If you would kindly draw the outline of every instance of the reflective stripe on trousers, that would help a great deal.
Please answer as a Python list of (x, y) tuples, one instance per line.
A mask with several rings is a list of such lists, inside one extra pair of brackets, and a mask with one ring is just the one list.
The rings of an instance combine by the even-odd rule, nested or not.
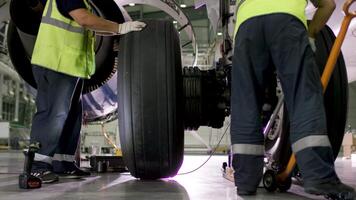
[(73, 155), (59, 154), (55, 154), (53, 158), (53, 161), (60, 161), (73, 162), (75, 160), (75, 156)]
[(246, 144), (233, 144), (232, 147), (232, 153), (235, 154), (252, 155), (264, 155), (264, 145)]
[(37, 161), (44, 162), (50, 164), (52, 164), (52, 161), (60, 161), (73, 162), (75, 160), (75, 156), (73, 155), (59, 154), (55, 154), (52, 159), (52, 157), (36, 153), (35, 156), (34, 160)]
[(43, 162), (50, 164), (52, 164), (52, 157), (36, 153), (34, 159), (34, 161), (38, 161)]
[(307, 136), (298, 140), (294, 143), (292, 144), (292, 148), (294, 153), (297, 153), (303, 150), (308, 148), (319, 147), (330, 147), (331, 149), (331, 145), (329, 139), (327, 135), (310, 135), (312, 136)]

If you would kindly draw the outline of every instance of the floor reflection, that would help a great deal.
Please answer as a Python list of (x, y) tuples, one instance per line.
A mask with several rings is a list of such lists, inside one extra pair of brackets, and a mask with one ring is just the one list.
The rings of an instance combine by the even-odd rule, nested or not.
[[(44, 185), (41, 189), (33, 190), (22, 190), (18, 188), (18, 174), (22, 171), (23, 165), (23, 155), (19, 152), (15, 153), (0, 153), (0, 200), (29, 200), (33, 199), (38, 200), (71, 200), (75, 199), (92, 200), (117, 200), (119, 199), (136, 200), (237, 200), (244, 199), (236, 195), (236, 189), (233, 183), (227, 180), (222, 177), (221, 169), (222, 163), (227, 160), (227, 156), (214, 156), (200, 169), (193, 173), (185, 174), (162, 180), (139, 180), (126, 173), (121, 174), (117, 173), (110, 173), (94, 174), (90, 177), (83, 179), (74, 180), (62, 179), (57, 183)], [(257, 196), (243, 198), (246, 199), (269, 200), (282, 200), (323, 199), (323, 198), (305, 194), (302, 187), (294, 185), (287, 193), (267, 193), (264, 188), (259, 188)], [(351, 160), (346, 160), (338, 159), (335, 165), (342, 180), (356, 188), (356, 169)], [(204, 162), (209, 156), (185, 156), (183, 165), (179, 173), (180, 174), (194, 170)]]

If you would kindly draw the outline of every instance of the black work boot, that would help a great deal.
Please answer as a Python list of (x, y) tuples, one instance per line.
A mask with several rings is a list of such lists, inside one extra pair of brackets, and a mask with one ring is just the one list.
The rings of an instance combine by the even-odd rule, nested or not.
[(78, 168), (79, 169), (75, 169), (70, 171), (64, 171), (57, 174), (62, 178), (71, 179), (78, 179), (83, 178), (89, 176), (90, 176), (90, 172), (86, 171), (83, 170)]
[(237, 194), (240, 196), (247, 196), (256, 195), (257, 188), (262, 178), (263, 174), (263, 156), (248, 155), (234, 154), (233, 156), (232, 165), (234, 169), (234, 178), (235, 184), (237, 187)]
[(352, 187), (348, 186), (337, 180), (338, 181), (333, 181), (315, 185), (311, 186), (306, 186), (305, 188), (305, 192), (316, 195), (322, 195), (329, 199), (336, 200), (356, 200), (356, 195), (355, 191)]
[(83, 178), (84, 177), (92, 175), (90, 173), (90, 172), (80, 169), (75, 163), (76, 162), (57, 161), (52, 161), (54, 172), (60, 176), (60, 178), (75, 179)]
[(31, 175), (32, 175), (41, 179), (42, 183), (50, 183), (57, 182), (59, 179), (58, 175), (54, 173), (51, 165), (43, 162), (38, 161), (34, 161), (32, 167), (31, 171)]
[(255, 191), (243, 190), (239, 190), (237, 187), (237, 195), (240, 196), (251, 196), (256, 195), (256, 189)]
[(59, 179), (58, 175), (49, 170), (39, 169), (38, 170), (34, 170), (31, 172), (31, 176), (32, 175), (36, 177), (41, 179), (42, 183), (46, 184), (47, 183), (52, 183), (58, 181)]

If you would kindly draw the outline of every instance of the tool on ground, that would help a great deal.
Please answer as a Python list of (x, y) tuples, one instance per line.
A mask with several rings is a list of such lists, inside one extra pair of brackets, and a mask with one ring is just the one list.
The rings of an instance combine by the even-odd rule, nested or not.
[[(340, 53), (342, 44), (344, 40), (351, 21), (355, 16), (356, 18), (356, 11), (352, 12), (349, 11), (351, 4), (355, 2), (356, 0), (347, 0), (344, 4), (343, 9), (345, 16), (342, 23), (340, 31), (335, 41), (323, 72), (321, 80), (323, 88), (324, 93), (326, 89), (331, 76), (334, 70), (337, 59)], [(290, 177), (290, 176), (296, 165), (296, 159), (294, 154), (292, 154), (285, 170), (280, 173), (276, 175), (275, 180), (277, 183), (277, 185), (283, 183), (287, 182)]]
[(224, 162), (222, 167), (222, 171), (223, 177), (224, 178), (232, 182), (234, 182), (234, 171), (232, 167), (231, 166), (227, 166), (229, 165), (225, 162)]
[(93, 155), (89, 157), (90, 167), (91, 165), (92, 170), (98, 172), (98, 173), (113, 172), (127, 172), (127, 168), (123, 160), (122, 154), (121, 150), (109, 136), (105, 128), (105, 127), (104, 123), (101, 123), (101, 132), (108, 143), (113, 147), (115, 151), (115, 155)]
[(19, 187), (23, 189), (33, 189), (40, 188), (42, 185), (42, 180), (39, 178), (32, 175), (31, 176), (31, 171), (32, 165), (35, 155), (35, 154), (40, 148), (40, 143), (36, 142), (35, 143), (31, 143), (27, 151), (24, 151), (25, 156), (25, 160), (24, 169), (23, 173), (19, 175)]

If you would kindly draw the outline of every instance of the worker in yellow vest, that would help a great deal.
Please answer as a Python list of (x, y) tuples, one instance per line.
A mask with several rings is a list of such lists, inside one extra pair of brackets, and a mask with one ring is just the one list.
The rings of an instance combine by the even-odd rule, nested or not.
[(319, 72), (314, 59), (315, 44), (314, 39), (316, 35), (322, 28), (328, 20), (335, 8), (335, 0), (313, 0), (312, 3), (318, 8), (308, 28), (306, 20), (305, 11), (308, 1), (304, 0), (237, 0), (235, 39), (232, 73), (231, 120), (231, 137), (233, 157), (233, 165), (235, 172), (235, 183), (238, 195), (254, 195), (263, 175), (264, 159), (264, 138), (262, 131), (260, 115), (262, 104), (261, 98), (264, 94), (265, 86), (276, 71), (281, 83), (290, 120), (290, 139), (293, 151), (296, 155), (297, 163), (302, 175), (304, 182), (305, 191), (312, 194), (337, 196), (341, 199), (355, 199), (354, 189), (340, 182), (334, 168), (334, 156), (327, 134), (326, 119), (323, 101), (323, 95)]
[(39, 151), (35, 156), (31, 174), (41, 178), (43, 183), (50, 183), (58, 180), (58, 176), (65, 178), (79, 178), (91, 174), (78, 168), (74, 161), (74, 155), (77, 148), (78, 141), (80, 134), (82, 118), (82, 106), (81, 95), (83, 87), (83, 79), (88, 79), (94, 74), (95, 68), (95, 57), (94, 46), (95, 32), (105, 35), (121, 35), (133, 31), (139, 31), (146, 27), (144, 23), (136, 21), (121, 24), (101, 18), (91, 13), (87, 0), (26, 0), (29, 6), (35, 11), (43, 12), (42, 18), (31, 61), (33, 68), (33, 73), (37, 86), (36, 106), (37, 110), (33, 119), (30, 138), (32, 142), (40, 142), (41, 146)]

